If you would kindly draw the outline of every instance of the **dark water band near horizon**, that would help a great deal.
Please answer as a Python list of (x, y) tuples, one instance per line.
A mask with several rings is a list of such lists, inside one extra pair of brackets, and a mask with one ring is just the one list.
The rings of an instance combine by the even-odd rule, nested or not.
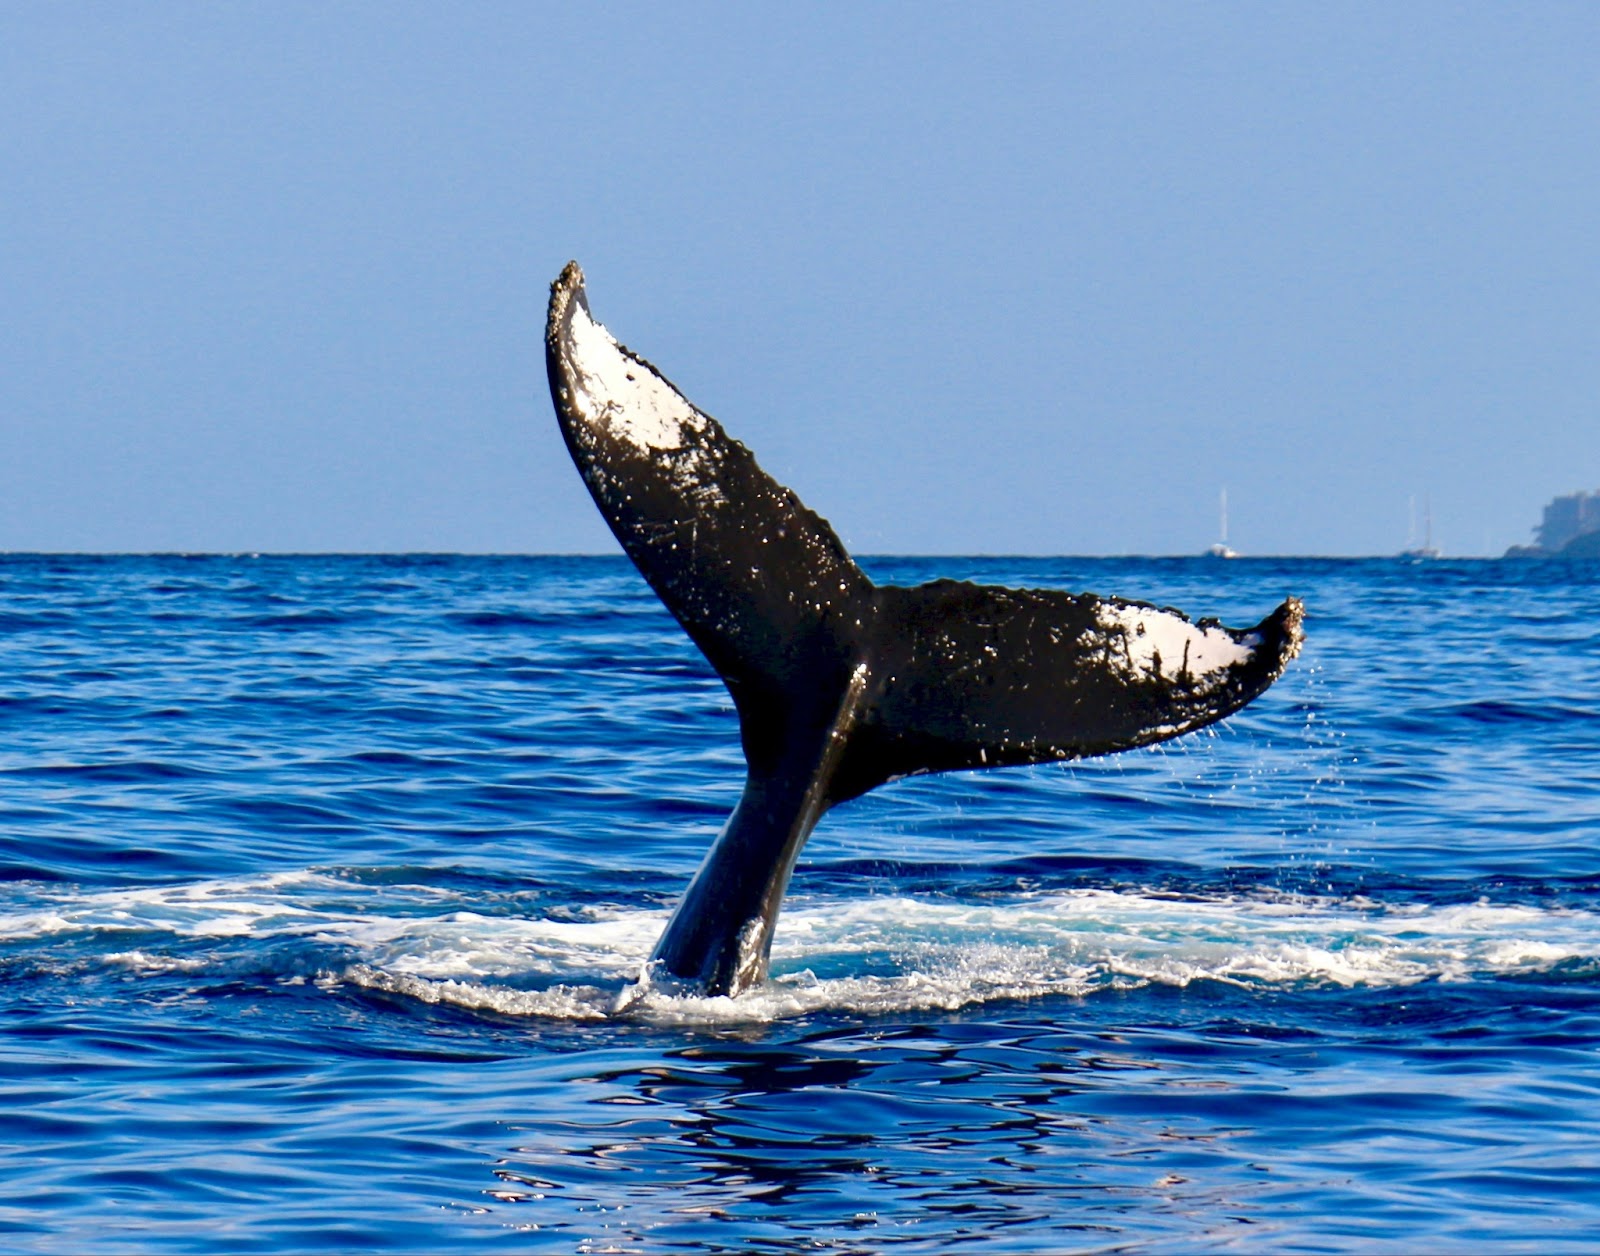
[(1600, 1228), (1600, 564), (1366, 560), (874, 559), (873, 577), (908, 584), (940, 576), (1117, 593), (1248, 624), (1292, 592), (1308, 605), (1306, 652), (1267, 696), (1213, 731), (1107, 760), (902, 781), (828, 815), (803, 856), (778, 932), (771, 983), (736, 1001), (649, 996), (620, 1015), (612, 1010), (740, 790), (743, 766), (726, 692), (622, 558), (10, 556), (0, 561), (0, 1250), (19, 1253), (361, 1250), (570, 1252), (1594, 1251)]

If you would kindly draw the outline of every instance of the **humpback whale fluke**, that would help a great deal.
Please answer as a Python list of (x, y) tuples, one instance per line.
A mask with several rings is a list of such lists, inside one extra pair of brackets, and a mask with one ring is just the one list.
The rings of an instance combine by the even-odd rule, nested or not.
[(737, 711), (748, 773), (742, 799), (680, 902), (652, 955), (650, 972), (711, 994), (735, 994), (764, 978), (779, 906), (801, 847), (826, 809), (903, 775), (1073, 759), (1151, 744), (1212, 723), (1245, 705), (1273, 682), (1300, 649), (1302, 606), (1291, 598), (1254, 628), (1238, 631), (1142, 603), (1050, 590), (1019, 590), (944, 580), (912, 588), (875, 585), (854, 563), (828, 524), (760, 469), (750, 451), (686, 399), (651, 364), (618, 343), (590, 314), (581, 269), (570, 262), (552, 286), (546, 337), (548, 382), (567, 447), (602, 514), (631, 560), (723, 679)]

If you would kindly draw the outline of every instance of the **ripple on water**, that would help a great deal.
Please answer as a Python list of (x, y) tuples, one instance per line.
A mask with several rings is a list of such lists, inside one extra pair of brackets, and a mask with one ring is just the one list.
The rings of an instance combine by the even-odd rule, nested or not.
[(905, 781), (829, 815), (809, 846), (778, 934), (772, 983), (741, 1001), (630, 990), (673, 901), (737, 796), (742, 766), (728, 697), (623, 559), (0, 558), (0, 1129), (0, 1245), (18, 1251), (269, 1251), (318, 1249), (795, 1251), (1302, 1248), (1590, 1250), (1600, 1224), (1591, 1184), (1600, 1118), (1593, 1043), (1600, 1038), (1600, 725), (1594, 667), (1600, 588), (1592, 570), (1545, 565), (1129, 560), (873, 560), (874, 575), (1098, 588), (1246, 622), (1293, 590), (1309, 605), (1307, 653), (1266, 698), (1206, 735), (1100, 762)]

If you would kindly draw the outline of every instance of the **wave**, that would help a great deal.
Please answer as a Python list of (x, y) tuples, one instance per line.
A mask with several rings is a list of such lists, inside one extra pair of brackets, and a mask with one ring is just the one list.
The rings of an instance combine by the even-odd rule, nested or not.
[(359, 989), (479, 1013), (564, 1020), (622, 1017), (666, 1024), (767, 1022), (826, 1011), (871, 1015), (944, 1010), (1000, 1000), (1094, 996), (1097, 992), (1212, 982), (1248, 989), (1385, 987), (1537, 977), (1585, 981), (1600, 977), (1600, 916), (1581, 910), (1489, 902), (1432, 905), (1261, 892), (1199, 895), (1083, 889), (995, 894), (964, 900), (938, 896), (798, 897), (788, 904), (775, 942), (772, 980), (736, 999), (693, 997), (640, 979), (641, 968), (668, 914), (663, 907), (608, 903), (540, 907), (504, 900), (487, 912), (459, 887), (367, 882), (334, 872), (304, 871), (165, 887), (91, 891), (56, 885), (35, 885), (28, 906), (0, 917), (0, 961), (34, 971), (116, 969), (147, 977), (203, 975)]

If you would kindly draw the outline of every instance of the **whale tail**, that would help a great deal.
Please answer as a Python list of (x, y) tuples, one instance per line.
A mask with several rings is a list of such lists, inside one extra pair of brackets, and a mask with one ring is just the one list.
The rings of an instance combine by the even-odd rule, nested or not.
[(567, 446), (594, 500), (628, 556), (722, 678), (737, 710), (748, 775), (741, 801), (676, 909), (652, 957), (651, 972), (712, 994), (733, 994), (764, 978), (779, 907), (797, 856), (816, 821), (830, 807), (899, 777), (935, 771), (1068, 760), (1150, 744), (1205, 726), (1242, 707), (1273, 683), (1301, 647), (1302, 606), (1292, 598), (1251, 629), (1234, 630), (1142, 603), (1052, 590), (1019, 590), (944, 580), (912, 588), (876, 585), (857, 567), (827, 523), (759, 468), (751, 452), (690, 402), (648, 362), (620, 344), (590, 314), (580, 267), (570, 262), (552, 287), (545, 345), (551, 394)]

